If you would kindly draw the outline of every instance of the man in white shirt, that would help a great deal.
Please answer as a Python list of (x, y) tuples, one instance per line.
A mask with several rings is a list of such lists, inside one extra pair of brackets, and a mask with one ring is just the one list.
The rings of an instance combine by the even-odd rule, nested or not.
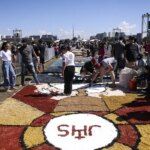
[(69, 95), (70, 95), (72, 91), (72, 87), (73, 79), (75, 72), (75, 55), (71, 52), (70, 51), (70, 47), (67, 45), (65, 45), (61, 47), (61, 50), (63, 54), (62, 59), (63, 57), (62, 71), (62, 75), (64, 78), (64, 94)]

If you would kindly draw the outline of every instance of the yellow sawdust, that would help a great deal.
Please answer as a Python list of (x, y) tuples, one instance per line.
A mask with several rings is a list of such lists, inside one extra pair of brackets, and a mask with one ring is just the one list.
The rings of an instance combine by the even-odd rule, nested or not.
[(75, 112), (55, 112), (53, 113), (49, 113), (52, 115), (57, 117), (58, 116), (66, 115), (69, 114), (73, 114)]
[(150, 124), (146, 125), (136, 125), (136, 126), (138, 129), (141, 135), (140, 142), (138, 146), (138, 149), (141, 150), (150, 150)]
[(78, 96), (80, 97), (76, 97), (66, 98), (60, 101), (59, 102), (55, 109), (54, 108), (54, 112), (66, 112), (81, 111), (108, 111), (108, 109), (105, 104), (101, 99), (92, 97), (82, 96)]
[(110, 120), (116, 124), (127, 124), (129, 123), (125, 121), (117, 118), (120, 117), (115, 114), (111, 113), (112, 114), (105, 115), (104, 117)]
[(135, 94), (126, 94), (126, 96), (108, 96), (110, 97), (106, 96), (102, 96), (102, 98), (105, 102), (110, 110), (111, 111), (113, 111), (123, 106), (123, 104), (129, 103), (133, 101), (137, 98), (137, 95)]
[(9, 98), (5, 100), (0, 106), (0, 124), (5, 125), (29, 125), (34, 119), (39, 117), (44, 114), (44, 113), (22, 102), (18, 101), (17, 100), (12, 98)]
[(114, 143), (111, 147), (101, 149), (104, 150), (133, 150), (131, 148), (120, 143), (116, 143), (118, 142)]
[(43, 127), (29, 127), (26, 131), (24, 135), (24, 142), (27, 148), (31, 148), (37, 145), (41, 144), (45, 142), (43, 133), (42, 128)]

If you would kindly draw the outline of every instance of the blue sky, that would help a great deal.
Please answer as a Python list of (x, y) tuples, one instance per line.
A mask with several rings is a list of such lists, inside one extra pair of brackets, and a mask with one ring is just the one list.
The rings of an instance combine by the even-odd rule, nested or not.
[(57, 35), (61, 38), (71, 37), (72, 33), (72, 27), (74, 26), (75, 31), (75, 35), (81, 35), (81, 37), (85, 38), (91, 35), (102, 32), (106, 31), (107, 32), (112, 31), (113, 28), (119, 27), (128, 34), (132, 33), (141, 32), (141, 15), (148, 12), (150, 13), (150, 0), (4, 0), (0, 0), (0, 35), (8, 35), (12, 34), (12, 30), (16, 28), (23, 30), (23, 36), (31, 35), (36, 34), (52, 34)]

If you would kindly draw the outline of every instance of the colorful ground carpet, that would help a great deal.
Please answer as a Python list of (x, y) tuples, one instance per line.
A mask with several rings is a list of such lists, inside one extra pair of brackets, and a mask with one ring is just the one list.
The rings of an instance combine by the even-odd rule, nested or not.
[[(105, 133), (110, 137), (114, 132), (114, 137), (112, 141), (108, 141), (108, 143), (106, 138), (100, 137), (107, 143), (101, 147), (96, 147), (96, 149), (111, 150), (130, 150), (134, 149), (145, 150), (150, 150), (150, 145), (149, 141), (150, 137), (150, 100), (146, 99), (143, 97), (139, 97), (135, 94), (126, 94), (126, 96), (108, 96), (92, 97), (87, 95), (86, 91), (83, 89), (78, 90), (78, 95), (71, 97), (66, 97), (58, 100), (51, 96), (43, 95), (39, 95), (35, 93), (35, 86), (27, 86), (23, 88), (23, 89), (4, 101), (0, 106), (0, 150), (21, 150), (25, 149), (38, 150), (55, 150), (60, 149), (67, 150), (71, 150), (75, 149), (71, 143), (68, 137), (68, 145), (63, 148), (56, 144), (51, 143), (45, 133), (45, 129), (52, 119), (54, 123), (56, 119), (64, 116), (70, 116), (74, 114), (79, 114), (79, 118), (83, 115), (80, 114), (92, 114), (94, 117), (97, 116), (103, 121), (107, 121), (108, 123), (113, 129)], [(87, 125), (76, 127), (77, 120), (72, 122), (71, 130), (67, 124), (63, 124), (60, 126), (64, 128), (57, 127), (60, 132), (58, 136), (62, 138), (66, 138), (70, 134), (76, 140), (76, 144), (80, 144), (85, 143), (86, 138), (90, 138), (88, 139), (85, 145), (93, 144), (94, 140), (100, 140), (98, 136), (94, 137), (94, 134), (97, 134), (96, 131), (99, 132), (98, 128), (100, 128), (102, 124), (97, 124), (93, 121), (91, 117), (89, 121), (87, 120), (88, 124), (91, 121), (93, 124), (90, 126), (85, 126)], [(85, 119), (79, 119), (80, 123), (86, 121), (86, 116)], [(92, 146), (88, 145), (86, 149), (92, 150)], [(85, 150), (84, 145), (82, 147), (77, 149)], [(56, 134), (54, 133), (48, 133), (51, 134)], [(96, 144), (99, 146), (97, 141)]]

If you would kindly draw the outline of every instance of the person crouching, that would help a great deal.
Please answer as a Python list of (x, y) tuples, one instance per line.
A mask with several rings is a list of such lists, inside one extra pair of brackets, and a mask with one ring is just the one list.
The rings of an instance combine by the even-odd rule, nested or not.
[(116, 59), (115, 61), (114, 57), (110, 57), (110, 58), (103, 59), (101, 63), (94, 64), (96, 65), (94, 66), (96, 71), (95, 72), (93, 75), (92, 79), (91, 80), (90, 87), (96, 79), (98, 77), (102, 77), (107, 74), (110, 74), (111, 75), (112, 85), (114, 88), (115, 86), (115, 75), (114, 71), (116, 64)]

